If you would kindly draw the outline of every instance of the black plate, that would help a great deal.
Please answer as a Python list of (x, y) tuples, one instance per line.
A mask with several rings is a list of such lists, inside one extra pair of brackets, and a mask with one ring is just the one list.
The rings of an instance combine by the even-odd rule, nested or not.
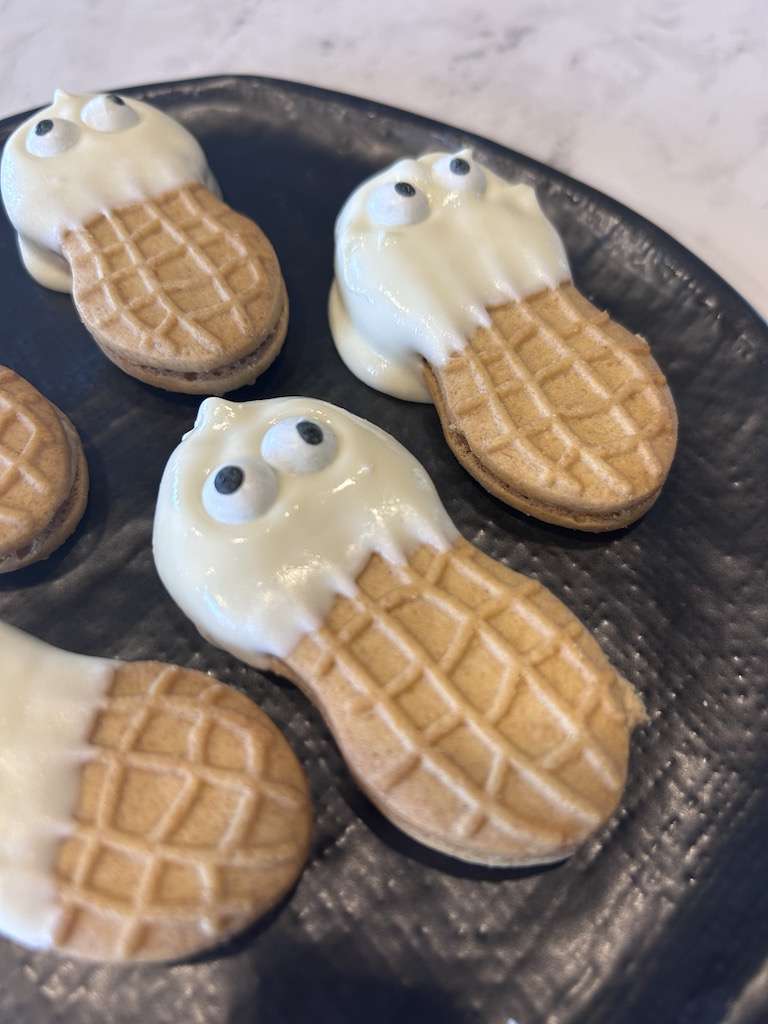
[[(310, 775), (317, 814), (313, 853), (297, 889), (275, 915), (215, 954), (184, 965), (116, 968), (86, 966), (0, 942), (0, 1016), (7, 1020), (250, 1022), (497, 1024), (620, 1024), (746, 1024), (767, 1019), (768, 906), (764, 864), (768, 826), (768, 691), (765, 680), (768, 427), (768, 327), (729, 286), (671, 238), (621, 205), (538, 163), (471, 135), (393, 109), (304, 86), (253, 78), (228, 77), (125, 90), (169, 110), (200, 138), (229, 203), (256, 219), (275, 242), (291, 297), (291, 321), (284, 353), (256, 385), (232, 395), (237, 400), (304, 393), (338, 403), (391, 431), (425, 463), (461, 532), (489, 553), (549, 585), (594, 631), (610, 659), (644, 694), (652, 721), (634, 739), (630, 780), (621, 810), (600, 835), (563, 866), (521, 872), (478, 870), (430, 853), (389, 826), (356, 790), (320, 718), (292, 686), (247, 668), (204, 642), (163, 591), (153, 568), (149, 537), (156, 490), (166, 458), (196, 414), (197, 399), (157, 391), (125, 376), (104, 359), (78, 320), (70, 298), (40, 288), (22, 271), (10, 226), (0, 222), (1, 361), (21, 372), (72, 417), (84, 440), (93, 479), (88, 511), (75, 537), (50, 559), (0, 582), (0, 616), (66, 649), (130, 659), (157, 658), (205, 669), (254, 696), (285, 731)], [(566, 241), (578, 283), (589, 297), (649, 339), (677, 399), (681, 427), (677, 459), (658, 503), (640, 523), (623, 532), (595, 538), (539, 524), (495, 501), (458, 466), (443, 442), (434, 410), (378, 395), (354, 379), (335, 355), (326, 320), (334, 216), (359, 180), (401, 155), (467, 145), (500, 174), (533, 184)], [(16, 117), (0, 125), (0, 142), (20, 121)]]

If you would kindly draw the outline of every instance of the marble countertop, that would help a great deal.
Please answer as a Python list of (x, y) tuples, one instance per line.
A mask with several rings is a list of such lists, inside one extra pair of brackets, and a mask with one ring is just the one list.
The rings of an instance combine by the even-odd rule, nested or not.
[(53, 5), (40, 0), (0, 0), (0, 61), (3, 71), (0, 117), (45, 104), (56, 86), (79, 91), (225, 72), (255, 73), (303, 81), (368, 97), (425, 114), (485, 135), (551, 164), (625, 202), (674, 235), (718, 271), (766, 317), (768, 310), (768, 5), (764, 0), (645, 0), (529, 0), (478, 2), (451, 0), (365, 5), (353, 0), (175, 0), (135, 0), (127, 5), (108, 0), (75, 0)]

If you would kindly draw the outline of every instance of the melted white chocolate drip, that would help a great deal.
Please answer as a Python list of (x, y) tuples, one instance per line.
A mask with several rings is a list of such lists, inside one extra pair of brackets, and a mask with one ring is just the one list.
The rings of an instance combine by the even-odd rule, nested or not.
[[(83, 225), (98, 214), (152, 198), (186, 184), (200, 182), (218, 194), (218, 188), (199, 143), (181, 124), (151, 105), (126, 97), (118, 110), (128, 108), (138, 119), (128, 127), (111, 131), (94, 129), (83, 121), (83, 111), (94, 98), (92, 94), (76, 95), (57, 90), (52, 104), (32, 116), (11, 134), (5, 145), (0, 166), (0, 188), (6, 212), (18, 234), (20, 253), (25, 267), (38, 284), (61, 291), (71, 291), (70, 269), (61, 255), (61, 240), (66, 231)], [(52, 138), (50, 155), (37, 155), (29, 149), (41, 140), (34, 137), (35, 126), (46, 119), (66, 128), (58, 151), (53, 131), (41, 139)]]
[[(421, 359), (439, 367), (464, 346), (476, 327), (490, 324), (486, 309), (554, 287), (571, 277), (563, 242), (540, 208), (534, 190), (527, 185), (511, 184), (476, 163), (468, 150), (458, 154), (430, 153), (416, 160), (403, 159), (362, 184), (350, 196), (338, 216), (335, 234), (335, 279), (329, 302), (330, 327), (340, 356), (351, 371), (371, 387), (397, 397), (418, 401), (431, 401), (421, 373)], [(397, 209), (383, 203), (399, 181), (412, 186), (417, 194), (400, 198)], [(463, 175), (451, 176), (447, 168), (456, 157), (471, 169)], [(402, 208), (410, 202), (418, 205), (412, 221), (405, 223)]]
[[(398, 565), (420, 544), (428, 543), (444, 550), (458, 536), (425, 470), (407, 450), (379, 428), (331, 404), (308, 398), (285, 398), (239, 404), (216, 399), (203, 401), (194, 429), (185, 436), (167, 464), (160, 487), (154, 523), (153, 549), (157, 570), (171, 596), (208, 640), (248, 662), (257, 662), (263, 654), (285, 657), (304, 634), (320, 627), (337, 594), (353, 595), (356, 578), (374, 551)], [(308, 459), (302, 472), (281, 468), (300, 465), (286, 431), (285, 452), (262, 442), (270, 426), (293, 417), (311, 421), (333, 434), (324, 440), (330, 461), (314, 471), (315, 459)], [(211, 502), (211, 476), (224, 466), (244, 467), (245, 483), (231, 497), (237, 504), (238, 516), (226, 516), (226, 494)], [(246, 496), (254, 513), (247, 519), (241, 495), (249, 484), (264, 491), (262, 502), (256, 492)]]
[(82, 763), (87, 754), (87, 742), (95, 715), (102, 704), (112, 676), (114, 662), (63, 652), (0, 622), (0, 932), (31, 947), (50, 946), (60, 910), (52, 870), (59, 841), (71, 831)]

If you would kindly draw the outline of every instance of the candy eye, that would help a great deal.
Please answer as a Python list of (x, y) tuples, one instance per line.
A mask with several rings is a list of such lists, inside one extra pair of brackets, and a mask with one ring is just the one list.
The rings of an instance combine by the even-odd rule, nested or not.
[(261, 453), (264, 459), (277, 470), (287, 473), (302, 474), (316, 472), (324, 468), (332, 462), (336, 454), (338, 445), (335, 433), (327, 424), (303, 417), (290, 417), (276, 423), (265, 433), (261, 446)]
[(278, 486), (275, 472), (259, 458), (245, 457), (231, 463), (225, 464), (213, 470), (205, 480), (202, 493), (202, 501), (207, 514), (222, 523), (239, 524), (264, 514), (271, 506), (277, 497)]
[(121, 97), (115, 94), (101, 94), (90, 99), (82, 109), (80, 117), (88, 127), (100, 132), (119, 132), (131, 127), (139, 122), (139, 117), (135, 110)]
[(429, 214), (429, 202), (424, 192), (410, 182), (404, 180), (380, 185), (373, 190), (367, 202), (367, 210), (370, 218), (377, 225), (389, 227), (412, 225), (424, 220)]
[(40, 157), (49, 157), (58, 155), (71, 148), (77, 141), (79, 137), (79, 129), (73, 122), (58, 118), (41, 118), (34, 123), (27, 134), (26, 147), (30, 154)]
[(438, 160), (434, 166), (434, 174), (444, 188), (454, 192), (469, 193), (480, 195), (484, 194), (486, 187), (486, 177), (481, 167), (472, 157), (470, 151), (464, 151), (456, 155), (447, 155)]

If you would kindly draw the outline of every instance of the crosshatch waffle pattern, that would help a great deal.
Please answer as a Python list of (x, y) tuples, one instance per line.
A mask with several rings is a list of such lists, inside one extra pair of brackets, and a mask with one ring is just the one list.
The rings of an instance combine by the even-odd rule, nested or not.
[(666, 478), (676, 446), (676, 410), (664, 376), (652, 357), (646, 341), (620, 326), (584, 298), (571, 283), (489, 311), (492, 325), (477, 330), (464, 349), (441, 368), (431, 367), (440, 384), (451, 425), (463, 434), (471, 450), (487, 470), (516, 489), (541, 500), (579, 509), (622, 508), (656, 492)]
[(56, 865), (61, 912), (55, 936), (56, 947), (78, 955), (115, 960), (177, 957), (206, 947), (252, 921), (272, 906), (294, 882), (307, 855), (311, 818), (306, 781), (302, 770), (279, 730), (248, 698), (198, 672), (151, 662), (124, 664), (117, 668), (107, 701), (95, 724), (82, 777), (74, 834), (62, 844)]
[(282, 302), (282, 281), (276, 257), (268, 240), (254, 222), (232, 210), (201, 185), (190, 185), (142, 203), (107, 212), (66, 235), (61, 245), (73, 272), (73, 299), (86, 326), (104, 345), (126, 360), (170, 370), (204, 371), (221, 367), (247, 355), (275, 327)]
[(0, 557), (29, 542), (50, 519), (69, 493), (74, 475), (74, 464), (68, 442), (57, 410), (28, 382), (9, 369), (0, 366)]
[(541, 585), (500, 565), (462, 539), (445, 553), (421, 546), (406, 564), (395, 566), (374, 555), (359, 577), (355, 598), (338, 597), (322, 629), (304, 638), (286, 661), (321, 707), (353, 771), (377, 804), (407, 831), (448, 852), (487, 863), (522, 863), (555, 858), (569, 851), (613, 812), (625, 782), (630, 729), (644, 717), (640, 699), (608, 663), (595, 640), (563, 605)]

